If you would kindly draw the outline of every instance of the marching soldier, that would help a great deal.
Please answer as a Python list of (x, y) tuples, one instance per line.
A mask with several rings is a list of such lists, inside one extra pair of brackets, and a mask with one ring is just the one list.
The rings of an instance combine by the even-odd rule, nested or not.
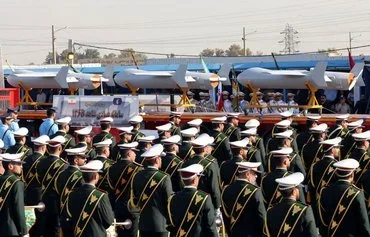
[(301, 157), (304, 163), (305, 169), (308, 172), (311, 166), (322, 158), (324, 154), (323, 149), (323, 145), (320, 143), (325, 140), (327, 136), (327, 131), (328, 127), (327, 124), (323, 123), (315, 127), (313, 127), (309, 129), (313, 140), (303, 145), (301, 152)]
[(84, 153), (86, 152), (86, 147), (76, 148), (66, 149), (68, 165), (67, 169), (66, 169), (58, 174), (54, 181), (54, 188), (58, 196), (60, 201), (59, 206), (59, 211), (61, 215), (61, 225), (63, 236), (73, 236), (73, 230), (70, 222), (66, 213), (65, 206), (67, 202), (69, 194), (75, 189), (79, 188), (82, 184), (82, 174), (79, 168), (85, 164), (88, 156)]
[[(25, 162), (23, 165), (23, 178), (25, 185), (25, 198), (24, 198), (26, 206), (38, 205), (41, 201), (41, 191), (42, 193), (41, 185), (37, 182), (36, 175), (36, 168), (40, 160), (45, 158), (45, 155), (47, 148), (48, 141), (50, 140), (46, 134), (32, 140), (34, 150), (33, 154), (27, 156), (23, 161)], [(42, 219), (40, 210), (35, 209), (36, 222), (35, 222), (29, 231), (30, 237), (37, 236), (42, 236), (42, 232), (40, 220)]]
[(162, 140), (168, 138), (172, 136), (173, 126), (171, 123), (166, 123), (166, 124), (158, 126), (156, 126), (156, 127), (158, 134), (158, 138), (153, 141), (156, 144), (160, 144)]
[(257, 168), (262, 164), (259, 162), (238, 162), (237, 176), (234, 182), (224, 188), (222, 195), (223, 211), (226, 217), (229, 236), (231, 237), (240, 236), (258, 237), (262, 235), (264, 220), (266, 213), (261, 189), (256, 185), (257, 175), (259, 172)]
[(155, 136), (144, 136), (146, 137), (142, 137), (137, 140), (138, 142), (137, 150), (138, 148), (138, 150), (136, 154), (136, 158), (135, 162), (136, 162), (139, 164), (143, 165), (143, 161), (144, 161), (143, 157), (141, 157), (141, 153), (142, 154), (146, 151), (152, 147), (153, 143), (154, 139), (155, 141)]
[(58, 127), (54, 120), (55, 120), (56, 116), (56, 112), (57, 108), (53, 107), (51, 108), (49, 108), (46, 112), (46, 117), (47, 117), (40, 126), (39, 128), (39, 132), (40, 136), (43, 135), (51, 136), (55, 134), (58, 130)]
[[(261, 182), (261, 187), (264, 198), (265, 204), (267, 208), (271, 207), (275, 204), (281, 202), (282, 196), (278, 189), (278, 185), (275, 180), (278, 178), (281, 178), (291, 174), (292, 173), (288, 171), (291, 165), (291, 155), (293, 152), (293, 148), (283, 148), (278, 150), (272, 151), (272, 156), (270, 161), (274, 163), (275, 169), (263, 176)], [(298, 187), (300, 190), (299, 202), (305, 203), (305, 198), (303, 190), (301, 187)]]
[(41, 193), (41, 200), (45, 205), (45, 209), (41, 216), (42, 216), (42, 233), (46, 236), (58, 236), (60, 231), (59, 200), (56, 192), (54, 188), (54, 181), (58, 174), (63, 171), (66, 167), (66, 163), (60, 156), (63, 149), (62, 144), (66, 142), (65, 138), (62, 136), (58, 136), (48, 141), (48, 150), (49, 154), (48, 157), (42, 158), (40, 160), (36, 166), (36, 178), (42, 188)]
[(133, 127), (132, 131), (132, 135), (131, 142), (135, 142), (136, 141), (140, 138), (146, 136), (140, 131), (141, 125), (142, 120), (143, 122), (143, 117), (139, 115), (137, 115), (130, 119), (129, 122)]
[[(197, 128), (199, 134), (203, 129), (205, 127), (201, 127), (201, 126), (203, 122), (203, 120), (198, 118), (196, 119), (194, 119), (188, 122), (187, 123), (189, 127), (193, 127)], [(181, 133), (182, 135), (184, 134), (182, 133)]]
[(108, 197), (105, 193), (98, 190), (95, 185), (99, 182), (99, 173), (103, 167), (101, 160), (94, 160), (89, 162), (85, 165), (80, 167), (84, 183), (81, 187), (71, 193), (68, 198), (66, 209), (71, 220), (73, 231), (75, 237), (97, 237), (106, 236), (106, 229), (110, 227), (114, 220), (114, 215)]
[(16, 143), (14, 146), (10, 146), (6, 151), (6, 153), (15, 154), (23, 152), (24, 153), (24, 157), (23, 155), (22, 160), (29, 155), (32, 154), (32, 149), (26, 145), (26, 137), (28, 134), (28, 129), (24, 127), (20, 128), (17, 131), (13, 132), (13, 133)]
[(109, 185), (114, 194), (113, 204), (115, 217), (118, 222), (122, 222), (128, 219), (132, 221), (132, 227), (128, 230), (119, 226), (116, 231), (119, 237), (128, 236), (136, 237), (138, 232), (139, 216), (139, 212), (132, 207), (129, 206), (129, 203), (132, 179), (136, 173), (140, 171), (142, 166), (135, 162), (136, 155), (135, 151), (138, 144), (137, 142), (119, 144), (121, 155), (119, 160), (109, 168), (108, 173), (108, 179)]
[(129, 126), (131, 127), (117, 127), (117, 129), (119, 132), (120, 141), (112, 148), (112, 151), (110, 157), (111, 160), (115, 161), (119, 160), (120, 156), (120, 147), (117, 145), (119, 145), (132, 142), (132, 137), (133, 133), (132, 132), (133, 126)]
[(10, 115), (9, 114), (5, 114), (1, 116), (1, 121), (2, 123), (0, 125), (0, 139), (3, 141), (4, 145), (3, 150), (5, 150), (12, 146), (16, 144), (15, 139), (13, 133), (10, 129), (9, 127), (12, 121), (12, 119)]
[(221, 187), (224, 187), (234, 182), (235, 177), (236, 178), (238, 166), (237, 164), (238, 162), (247, 161), (248, 146), (249, 140), (247, 139), (243, 139), (243, 140), (232, 142), (230, 142), (231, 149), (233, 153), (233, 157), (231, 160), (225, 161), (221, 164), (220, 169), (220, 183)]
[[(271, 150), (275, 150), (279, 148), (274, 140), (276, 140), (275, 136), (277, 133), (281, 133), (291, 129), (289, 129), (291, 122), (290, 120), (282, 120), (274, 125), (273, 129), (271, 132), (271, 136), (268, 135), (270, 134), (267, 134), (264, 141), (266, 142), (265, 151), (267, 155)], [(292, 134), (293, 136), (293, 133)]]
[(182, 136), (180, 132), (181, 130), (180, 126), (181, 118), (182, 113), (180, 112), (171, 112), (170, 115), (171, 132), (171, 136), (176, 135)]
[[(262, 137), (257, 134), (256, 136), (256, 140), (253, 144), (253, 146), (259, 149), (261, 154), (261, 156), (263, 159), (264, 160), (266, 156), (265, 148), (264, 144), (264, 140), (263, 137)], [(254, 119), (249, 119), (245, 124), (246, 129), (248, 129), (255, 128), (257, 131), (260, 124), (260, 123), (258, 120)]]
[(359, 188), (353, 185), (354, 171), (359, 167), (359, 163), (353, 159), (347, 159), (334, 163), (334, 167), (336, 168), (335, 173), (338, 179), (333, 185), (325, 188), (321, 191), (319, 205), (320, 219), (323, 227), (320, 232), (322, 236), (370, 236), (370, 228), (368, 216), (366, 209), (366, 203), (363, 191)]
[(145, 169), (139, 172), (132, 178), (131, 187), (131, 191), (130, 206), (139, 208), (140, 212), (139, 225), (140, 237), (154, 236), (163, 237), (169, 236), (165, 225), (168, 223), (168, 216), (167, 209), (168, 199), (173, 192), (170, 177), (165, 173), (159, 170), (161, 166), (161, 156), (163, 152), (163, 147), (161, 144), (157, 144), (141, 155), (145, 158), (146, 165)]
[(311, 116), (307, 116), (306, 125), (305, 131), (298, 133), (296, 139), (298, 150), (301, 151), (304, 145), (312, 141), (313, 137), (310, 129), (316, 127), (318, 124), (318, 122), (321, 117), (322, 116), (318, 116), (310, 115)]
[(111, 147), (113, 147), (116, 143), (115, 137), (110, 133), (111, 127), (112, 129), (113, 118), (111, 117), (104, 117), (106, 118), (102, 118), (98, 121), (100, 122), (101, 132), (93, 137), (93, 141), (92, 142), (93, 144), (101, 142), (107, 139), (111, 139), (112, 141)]
[(342, 115), (336, 116), (336, 126), (333, 127), (329, 129), (328, 134), (328, 139), (332, 139), (337, 137), (341, 137), (342, 139), (346, 137), (348, 133), (348, 122), (349, 114), (344, 114), (346, 115)]
[(92, 144), (95, 148), (97, 154), (95, 158), (95, 160), (100, 160), (103, 164), (102, 174), (100, 175), (99, 176), (99, 181), (96, 185), (96, 188), (100, 189), (106, 192), (110, 191), (109, 190), (109, 187), (107, 178), (108, 168), (114, 164), (114, 160), (109, 159), (110, 155), (110, 145), (112, 144), (112, 140), (110, 139), (106, 139), (100, 142)]
[(162, 159), (162, 165), (160, 169), (162, 171), (166, 173), (170, 176), (172, 183), (172, 187), (174, 192), (180, 191), (181, 187), (181, 182), (179, 174), (177, 171), (179, 167), (181, 167), (183, 162), (180, 157), (177, 156), (178, 152), (179, 152), (179, 148), (181, 137), (177, 135), (175, 135), (171, 137), (163, 140), (164, 151), (166, 154)]
[(197, 128), (193, 127), (186, 129), (181, 131), (182, 137), (182, 144), (179, 150), (179, 154), (178, 156), (184, 161), (190, 158), (194, 153), (191, 142), (192, 141), (194, 140), (199, 131)]
[(260, 149), (254, 145), (257, 143), (257, 129), (255, 128), (251, 128), (241, 132), (241, 135), (246, 137), (249, 141), (249, 147), (247, 157), (248, 157), (248, 161), (259, 162), (263, 163), (262, 164), (259, 168), (262, 173), (264, 172), (264, 168), (267, 166), (265, 158), (267, 157), (262, 157), (261, 154)]
[(95, 150), (93, 148), (91, 143), (92, 143), (91, 135), (92, 131), (92, 126), (87, 126), (87, 127), (77, 130), (75, 130), (79, 142), (77, 144), (74, 148), (86, 147), (86, 150), (85, 155), (88, 155), (87, 160), (88, 161), (89, 161), (95, 158), (96, 154)]
[(354, 177), (353, 184), (356, 185), (360, 183), (363, 179), (363, 177), (366, 172), (369, 168), (370, 161), (370, 157), (368, 151), (369, 147), (370, 133), (368, 130), (367, 132), (361, 133), (356, 133), (352, 135), (356, 143), (356, 148), (352, 150), (352, 151), (349, 156), (353, 159), (357, 160), (359, 162), (359, 166), (354, 173)]
[(13, 120), (10, 125), (9, 127), (11, 131), (15, 132), (16, 131), (19, 129), (18, 118), (19, 109), (17, 108), (12, 108), (8, 107), (7, 110), (7, 114), (8, 112), (11, 116)]
[(349, 155), (351, 151), (355, 148), (356, 144), (356, 142), (352, 135), (360, 133), (362, 133), (363, 126), (362, 125), (364, 121), (365, 120), (361, 119), (356, 121), (348, 123), (347, 127), (348, 129), (348, 135), (344, 138), (341, 149), (341, 158), (345, 159), (350, 157)]
[(301, 190), (297, 187), (304, 181), (304, 175), (300, 173), (294, 173), (284, 177), (276, 179), (279, 190), (283, 198), (280, 203), (277, 204), (267, 210), (264, 232), (264, 236), (290, 236), (295, 237), (304, 236), (315, 237), (319, 235), (316, 227), (314, 215), (311, 207), (299, 202), (299, 198)]
[(52, 139), (57, 136), (63, 136), (65, 139), (66, 140), (64, 144), (63, 145), (63, 150), (61, 156), (63, 158), (67, 157), (66, 156), (65, 148), (66, 149), (68, 149), (73, 147), (76, 146), (75, 138), (72, 135), (68, 134), (68, 133), (70, 129), (69, 123), (71, 122), (71, 117), (65, 117), (54, 121), (57, 123), (58, 127), (59, 130), (54, 134), (51, 136), (49, 137)]
[(2, 160), (2, 164), (5, 170), (4, 174), (0, 176), (0, 236), (27, 236), (27, 230), (25, 218), (24, 199), (24, 184), (21, 180), (20, 177), (22, 173), (22, 162), (21, 158), (24, 154), (22, 153), (14, 154), (4, 153), (6, 154), (1, 154), (0, 159)]
[(217, 237), (218, 235), (216, 227), (214, 208), (211, 199), (208, 194), (197, 189), (199, 182), (199, 177), (203, 171), (203, 166), (199, 164), (194, 164), (185, 168), (179, 169), (180, 174), (185, 186), (183, 190), (174, 194), (169, 198), (167, 207), (170, 223), (168, 228), (172, 236), (213, 237)]
[(239, 113), (228, 113), (227, 116), (227, 124), (224, 125), (224, 133), (228, 138), (230, 142), (234, 141), (238, 141), (241, 140), (240, 130), (238, 126), (239, 124)]
[(213, 137), (214, 137), (215, 141), (214, 140), (215, 146), (215, 147), (212, 154), (217, 160), (219, 165), (220, 164), (226, 160), (230, 160), (232, 157), (232, 153), (230, 148), (229, 141), (228, 137), (223, 133), (225, 120), (226, 120), (226, 117), (217, 117), (211, 119), (212, 124), (212, 128), (213, 128), (209, 135)]

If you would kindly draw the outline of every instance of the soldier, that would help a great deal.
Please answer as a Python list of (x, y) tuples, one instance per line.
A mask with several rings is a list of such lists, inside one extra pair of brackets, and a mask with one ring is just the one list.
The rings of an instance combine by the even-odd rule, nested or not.
[(287, 93), (287, 97), (288, 99), (287, 101), (288, 109), (291, 113), (295, 114), (299, 114), (299, 108), (297, 107), (290, 107), (293, 106), (298, 106), (298, 102), (297, 104), (294, 100), (295, 94), (293, 93)]
[(173, 192), (170, 177), (165, 173), (159, 170), (161, 166), (161, 158), (163, 151), (163, 147), (161, 144), (157, 144), (141, 155), (146, 158), (144, 159), (147, 165), (144, 170), (140, 171), (132, 178), (131, 187), (131, 191), (130, 206), (139, 208), (140, 212), (139, 225), (140, 237), (154, 236), (163, 237), (169, 236), (165, 225), (168, 223), (167, 202), (168, 199)]
[[(0, 154), (4, 153), (2, 151), (3, 146), (4, 148), (4, 144), (2, 140), (0, 138)], [(1, 162), (1, 158), (0, 161), (0, 176), (3, 175), (4, 171), (4, 169)]]
[[(264, 94), (262, 92), (258, 91), (259, 92), (256, 92), (258, 102), (261, 107), (262, 108), (251, 108), (250, 111), (252, 113), (262, 114), (266, 114), (270, 112), (269, 111), (267, 107), (268, 105), (263, 99)], [(251, 99), (254, 93), (250, 93), (249, 95)]]
[(54, 121), (56, 117), (56, 112), (57, 108), (53, 107), (51, 108), (49, 108), (46, 112), (46, 117), (47, 117), (40, 126), (39, 129), (39, 134), (41, 135), (45, 135), (49, 136), (49, 137), (53, 135), (58, 131), (58, 127), (56, 123)]
[[(200, 98), (199, 103), (198, 105), (200, 105), (196, 108), (196, 112), (207, 112), (207, 108), (205, 106), (206, 101), (205, 98), (205, 93), (203, 92), (199, 92), (199, 96)], [(210, 112), (209, 110), (208, 112)]]
[(262, 235), (264, 220), (266, 213), (261, 189), (256, 185), (257, 175), (259, 173), (258, 168), (261, 164), (260, 162), (237, 162), (238, 167), (237, 172), (237, 176), (234, 182), (224, 188), (222, 195), (223, 211), (226, 217), (226, 225), (228, 228), (228, 233), (230, 237), (241, 236), (258, 237)]
[(158, 138), (153, 141), (155, 144), (159, 144), (164, 139), (171, 137), (173, 135), (171, 135), (173, 130), (172, 129), (172, 125), (171, 123), (167, 123), (165, 124), (160, 126), (156, 126), (156, 127), (158, 134)]
[(318, 116), (310, 115), (311, 116), (307, 116), (306, 125), (305, 131), (303, 131), (298, 134), (297, 135), (296, 139), (298, 150), (301, 151), (304, 145), (312, 141), (313, 137), (311, 133), (310, 129), (316, 127), (318, 124), (318, 122), (321, 117), (322, 116)]
[(341, 158), (345, 159), (348, 158), (349, 158), (349, 153), (354, 149), (356, 144), (355, 140), (352, 135), (354, 134), (361, 133), (364, 126), (362, 125), (364, 121), (365, 120), (361, 119), (356, 121), (348, 123), (347, 127), (348, 129), (348, 135), (344, 138), (341, 149)]
[(285, 103), (282, 99), (283, 94), (279, 92), (276, 92), (275, 95), (275, 102), (277, 106), (281, 106), (276, 108), (275, 107), (276, 112), (280, 113), (286, 111), (287, 111), (287, 103)]
[(133, 127), (132, 133), (132, 137), (131, 142), (135, 142), (136, 141), (140, 138), (146, 136), (140, 131), (142, 120), (143, 122), (143, 117), (139, 115), (137, 115), (130, 119), (129, 122)]
[(255, 128), (251, 128), (241, 132), (241, 135), (246, 137), (249, 141), (249, 145), (248, 154), (247, 153), (248, 160), (246, 161), (261, 162), (262, 164), (263, 165), (259, 167), (259, 169), (263, 174), (265, 168), (267, 164), (266, 163), (265, 157), (262, 157), (261, 154), (260, 149), (254, 145), (257, 143), (257, 129)]
[(106, 118), (102, 118), (98, 121), (100, 122), (101, 132), (93, 137), (93, 141), (92, 142), (93, 144), (98, 143), (107, 139), (111, 139), (112, 141), (111, 147), (115, 146), (116, 142), (115, 137), (110, 133), (111, 127), (112, 129), (113, 118), (111, 117), (104, 117)]
[(63, 158), (67, 157), (66, 156), (66, 152), (63, 150), (67, 149), (71, 148), (75, 146), (76, 146), (75, 138), (72, 135), (68, 134), (68, 133), (70, 129), (69, 123), (71, 122), (71, 117), (64, 117), (55, 121), (58, 126), (58, 131), (50, 137), (52, 139), (57, 136), (62, 136), (64, 137), (66, 141), (63, 145), (63, 149), (61, 156)]
[(191, 104), (195, 105), (195, 107), (186, 107), (185, 110), (187, 112), (194, 112), (199, 104), (199, 103), (196, 99), (192, 98), (194, 97), (194, 93), (190, 91), (188, 91), (187, 94), (187, 96)]
[(131, 182), (134, 175), (141, 170), (141, 165), (135, 162), (137, 148), (138, 142), (133, 142), (119, 145), (121, 155), (119, 160), (109, 168), (108, 173), (108, 182), (110, 187), (114, 194), (113, 204), (115, 217), (118, 222), (122, 222), (128, 219), (132, 221), (132, 226), (129, 230), (122, 227), (118, 227), (116, 231), (119, 237), (124, 236), (129, 236), (136, 237), (138, 232), (139, 216), (139, 212), (133, 208), (129, 206), (130, 193), (131, 189)]
[(178, 156), (184, 161), (185, 161), (191, 157), (194, 153), (193, 149), (192, 151), (192, 146), (191, 141), (193, 141), (197, 135), (199, 131), (197, 128), (193, 127), (186, 129), (181, 131), (182, 136), (183, 140), (182, 139), (182, 144), (180, 147)]
[(354, 176), (354, 171), (359, 167), (359, 163), (353, 159), (346, 159), (341, 161), (334, 163), (334, 167), (336, 168), (335, 173), (338, 179), (333, 185), (325, 188), (321, 192), (319, 202), (320, 219), (323, 227), (319, 232), (324, 236), (370, 236), (370, 228), (368, 216), (366, 208), (366, 203), (363, 191), (354, 185), (352, 184)]
[(230, 142), (231, 149), (233, 153), (233, 158), (230, 160), (225, 161), (221, 164), (220, 169), (220, 183), (221, 187), (224, 187), (234, 182), (234, 180), (236, 177), (238, 167), (237, 162), (247, 161), (247, 157), (249, 140), (247, 138), (239, 141)]
[[(254, 144), (252, 145), (259, 149), (261, 153), (261, 156), (264, 160), (266, 156), (265, 148), (264, 143), (265, 145), (264, 141), (263, 137), (262, 137), (257, 134), (256, 136), (256, 140)], [(249, 119), (245, 124), (246, 129), (255, 128), (258, 130), (259, 125), (260, 127), (260, 122), (258, 120), (254, 119)]]
[[(278, 178), (282, 178), (292, 173), (288, 171), (290, 169), (291, 163), (291, 155), (293, 151), (292, 148), (283, 148), (272, 152), (271, 162), (274, 163), (275, 169), (269, 173), (262, 177), (261, 183), (261, 187), (266, 207), (269, 208), (275, 204), (280, 202), (282, 198), (281, 194), (278, 189), (278, 184), (274, 181)], [(300, 189), (300, 194), (299, 198), (300, 202), (305, 203), (305, 198), (303, 190), (301, 187), (297, 187)]]
[(110, 191), (109, 190), (109, 187), (107, 177), (108, 169), (114, 162), (114, 161), (110, 159), (110, 150), (109, 148), (112, 143), (112, 139), (106, 139), (100, 142), (92, 144), (95, 148), (97, 154), (95, 158), (95, 160), (100, 160), (103, 164), (103, 168), (102, 173), (99, 177), (99, 181), (96, 185), (96, 188), (100, 189), (106, 192)]
[(250, 104), (249, 103), (246, 99), (245, 101), (245, 93), (244, 93), (240, 91), (239, 93), (238, 91), (239, 108), (240, 106), (239, 111), (240, 112), (248, 113), (248, 108), (246, 107)]
[[(270, 135), (268, 134), (265, 135), (264, 140), (266, 142), (265, 151), (267, 155), (271, 150), (279, 149), (276, 146), (276, 141), (274, 142), (276, 132), (277, 133), (279, 133), (284, 132), (291, 129), (289, 129), (291, 122), (290, 120), (283, 120), (275, 124)], [(292, 134), (293, 136), (293, 133)]]
[(182, 113), (180, 112), (171, 112), (170, 115), (170, 121), (169, 121), (171, 125), (171, 136), (176, 135), (182, 136), (181, 135), (181, 130), (180, 126), (181, 118)]
[[(274, 92), (271, 92), (267, 93), (268, 98), (267, 102), (268, 100), (267, 104), (270, 106), (277, 106), (277, 103), (275, 99), (275, 94)], [(278, 113), (277, 108), (275, 107), (269, 107), (269, 112), (272, 113)]]
[(304, 163), (305, 169), (308, 172), (311, 166), (322, 158), (324, 154), (323, 149), (323, 145), (320, 143), (325, 140), (326, 140), (327, 136), (327, 131), (328, 127), (327, 124), (323, 123), (315, 127), (313, 127), (309, 129), (313, 140), (304, 145), (303, 146), (301, 151), (301, 157)]
[(228, 91), (224, 91), (222, 92), (223, 102), (223, 108), (225, 112), (230, 113), (234, 112), (233, 108), (232, 103), (229, 98), (229, 93)]
[(369, 168), (370, 161), (370, 157), (368, 152), (369, 146), (370, 135), (370, 131), (366, 131), (368, 132), (361, 133), (357, 133), (352, 135), (356, 143), (356, 148), (352, 150), (352, 151), (349, 156), (353, 159), (357, 160), (359, 162), (359, 166), (354, 173), (354, 177), (353, 184), (356, 185), (360, 183), (363, 179), (362, 177), (363, 177), (366, 172)]
[[(39, 137), (32, 140), (34, 150), (33, 154), (27, 156), (23, 161), (25, 162), (23, 165), (23, 178), (25, 185), (25, 196), (24, 201), (25, 199), (25, 205), (29, 206), (38, 205), (41, 201), (41, 185), (37, 182), (36, 175), (36, 168), (38, 163), (41, 159), (45, 158), (45, 154), (47, 149), (47, 144), (50, 139), (47, 135), (43, 135)], [(42, 219), (40, 210), (35, 209), (36, 220), (29, 231), (30, 236), (42, 236), (42, 232), (40, 220)]]
[(24, 199), (24, 184), (21, 180), (20, 177), (22, 173), (22, 163), (21, 158), (24, 154), (23, 153), (13, 154), (6, 153), (0, 155), (5, 172), (4, 174), (0, 176), (0, 236), (27, 236), (27, 230), (25, 218)]
[(66, 149), (68, 165), (67, 169), (66, 169), (58, 174), (54, 181), (54, 188), (57, 194), (60, 201), (59, 206), (59, 211), (61, 215), (61, 225), (63, 236), (73, 236), (73, 229), (67, 214), (66, 213), (65, 206), (67, 202), (69, 194), (75, 189), (79, 188), (82, 184), (82, 174), (79, 168), (85, 164), (88, 156), (84, 153), (86, 152), (86, 147), (80, 147), (76, 148)]
[(114, 220), (114, 215), (108, 197), (105, 193), (98, 190), (95, 185), (99, 182), (99, 173), (103, 167), (102, 161), (94, 160), (89, 162), (85, 165), (80, 167), (84, 183), (81, 187), (71, 193), (68, 198), (66, 209), (71, 220), (74, 236), (79, 237), (97, 237), (106, 236), (106, 229), (111, 226)]
[(92, 130), (92, 126), (87, 126), (87, 127), (77, 130), (75, 130), (79, 143), (78, 141), (77, 145), (73, 148), (86, 147), (86, 151), (85, 154), (88, 155), (87, 160), (88, 161), (89, 161), (95, 158), (96, 154), (96, 153), (92, 146), (92, 141), (91, 136)]
[(223, 133), (225, 120), (226, 120), (226, 117), (217, 117), (211, 119), (212, 124), (212, 128), (213, 128), (209, 135), (215, 138), (215, 147), (212, 154), (217, 160), (219, 164), (226, 160), (230, 160), (232, 157), (231, 148), (230, 150), (229, 140), (227, 136)]
[(182, 166), (183, 162), (179, 156), (177, 156), (178, 152), (179, 152), (179, 148), (181, 137), (177, 135), (175, 135), (171, 137), (163, 140), (162, 141), (164, 147), (164, 151), (166, 154), (162, 159), (162, 165), (160, 169), (162, 171), (166, 173), (170, 176), (172, 183), (172, 187), (174, 192), (180, 191), (181, 187), (181, 181), (178, 171), (177, 173), (178, 168)]
[(208, 194), (197, 189), (199, 182), (199, 178), (203, 171), (203, 166), (199, 164), (194, 164), (185, 168), (179, 169), (180, 174), (185, 186), (183, 190), (172, 195), (170, 197), (168, 201), (167, 211), (169, 216), (170, 224), (168, 228), (172, 236), (214, 237), (218, 236), (215, 220), (214, 208), (211, 199)]
[(26, 137), (28, 134), (28, 129), (24, 127), (22, 127), (17, 130), (18, 131), (13, 132), (14, 138), (16, 142), (17, 143), (13, 146), (10, 146), (6, 151), (6, 153), (15, 154), (23, 152), (24, 154), (24, 156), (22, 158), (22, 160), (29, 155), (33, 154), (32, 153), (32, 149), (26, 145)]
[(294, 173), (284, 177), (276, 179), (279, 190), (283, 198), (281, 202), (268, 209), (267, 212), (264, 231), (264, 235), (269, 236), (307, 236), (314, 237), (319, 236), (316, 226), (312, 208), (309, 206), (299, 202), (299, 198), (301, 190), (298, 188), (304, 179), (304, 175), (300, 173)]
[(204, 92), (204, 99), (205, 97), (204, 104), (205, 112), (215, 112), (216, 110), (215, 104), (213, 102), (210, 97), (210, 95), (207, 91), (205, 94)]
[(348, 133), (348, 122), (349, 114), (346, 114), (342, 115), (336, 116), (336, 125), (335, 127), (331, 127), (328, 132), (328, 139), (332, 139), (337, 137), (341, 137), (342, 139), (346, 137)]
[(129, 126), (131, 127), (117, 127), (117, 129), (119, 132), (120, 141), (112, 148), (112, 151), (110, 157), (111, 160), (115, 161), (119, 160), (120, 156), (120, 147), (117, 145), (119, 145), (132, 142), (132, 138), (133, 132), (132, 133), (133, 126)]
[(10, 129), (9, 127), (11, 123), (12, 119), (10, 115), (9, 114), (5, 114), (1, 116), (1, 121), (2, 123), (0, 125), (0, 139), (3, 141), (4, 145), (3, 150), (7, 150), (10, 146), (12, 146), (16, 144), (15, 139), (13, 133)]
[(234, 141), (238, 141), (241, 140), (240, 129), (238, 126), (239, 124), (239, 113), (228, 113), (227, 116), (227, 124), (224, 125), (224, 133), (228, 138), (230, 142)]
[(49, 154), (48, 157), (41, 158), (36, 167), (36, 178), (38, 182), (42, 187), (41, 196), (41, 200), (45, 205), (45, 209), (41, 216), (42, 230), (41, 230), (44, 236), (59, 236), (60, 228), (59, 203), (59, 199), (57, 194), (54, 188), (54, 181), (58, 174), (67, 168), (66, 163), (60, 156), (63, 149), (62, 144), (66, 142), (65, 138), (62, 136), (58, 136), (48, 141), (48, 150)]
[(149, 149), (153, 144), (154, 139), (155, 141), (155, 136), (146, 136), (138, 139), (138, 144), (137, 148), (138, 150), (136, 154), (136, 158), (135, 162), (142, 165), (144, 160), (142, 156), (141, 158), (141, 154), (142, 154)]
[(8, 112), (11, 116), (13, 120), (10, 125), (9, 127), (11, 131), (15, 132), (16, 131), (19, 129), (18, 118), (19, 109), (17, 108), (12, 108), (8, 107), (7, 110), (7, 114)]
[[(194, 119), (188, 122), (187, 123), (190, 129), (192, 127), (197, 128), (199, 134), (204, 128), (202, 127), (201, 126), (203, 122), (203, 120), (198, 118), (196, 119)], [(183, 137), (183, 132), (182, 135)]]

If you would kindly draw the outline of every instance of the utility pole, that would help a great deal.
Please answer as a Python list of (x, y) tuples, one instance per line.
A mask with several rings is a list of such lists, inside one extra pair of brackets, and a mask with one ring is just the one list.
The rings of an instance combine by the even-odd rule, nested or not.
[(56, 58), (55, 43), (55, 38), (56, 40), (55, 35), (54, 25), (52, 25), (52, 48), (53, 60), (53, 64), (56, 64)]
[(352, 53), (351, 51), (352, 47), (352, 42), (353, 38), (352, 37), (351, 32), (349, 32), (349, 52)]
[(243, 27), (243, 39), (242, 37), (243, 42), (244, 56), (247, 56), (246, 47), (246, 36), (245, 27)]
[(301, 42), (297, 40), (299, 39), (298, 35), (297, 37), (298, 31), (294, 29), (291, 25), (287, 24), (285, 28), (280, 34), (284, 34), (284, 39), (278, 42), (284, 44), (284, 48), (281, 52), (285, 54), (293, 54), (300, 51), (296, 50), (296, 46)]

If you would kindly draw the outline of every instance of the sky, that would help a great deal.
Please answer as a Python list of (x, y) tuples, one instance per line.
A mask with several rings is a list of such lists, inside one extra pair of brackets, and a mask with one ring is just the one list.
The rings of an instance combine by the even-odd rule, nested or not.
[[(298, 41), (297, 49), (301, 52), (311, 52), (320, 49), (349, 47), (349, 32), (352, 32), (352, 46), (369, 45), (370, 33), (369, 27), (370, 17), (370, 5), (367, 0), (257, 0), (230, 0), (226, 1), (202, 0), (156, 0), (139, 0), (133, 1), (111, 0), (13, 0), (0, 0), (0, 40), (3, 58), (13, 65), (25, 65), (30, 63), (41, 64), (51, 49), (51, 24), (56, 26), (56, 47), (59, 52), (67, 48), (68, 38), (79, 43), (121, 49), (130, 48), (139, 51), (184, 55), (198, 55), (204, 48), (219, 48), (226, 49), (232, 44), (242, 45), (243, 26), (247, 29), (246, 44), (253, 52), (259, 51), (266, 54), (283, 51), (284, 45), (278, 42), (285, 37), (281, 33), (288, 23), (297, 31)], [(370, 54), (370, 47), (352, 50), (352, 55)], [(76, 47), (77, 51), (82, 52), (85, 47)], [(116, 51), (100, 51), (105, 54)], [(340, 52), (347, 56), (346, 51)]]

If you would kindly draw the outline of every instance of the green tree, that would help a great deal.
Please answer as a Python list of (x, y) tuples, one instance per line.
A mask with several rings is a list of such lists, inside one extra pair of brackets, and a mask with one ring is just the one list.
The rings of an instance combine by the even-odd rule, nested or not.
[(215, 56), (222, 57), (220, 56), (225, 56), (225, 50), (219, 48), (215, 48), (214, 50), (215, 54)]
[(99, 59), (100, 57), (100, 52), (96, 49), (86, 49), (84, 53), (84, 58), (87, 59)]
[(244, 52), (240, 45), (234, 44), (232, 44), (226, 51), (226, 55), (229, 56), (239, 56), (244, 55)]
[(209, 57), (214, 56), (215, 50), (207, 48), (208, 49), (204, 49), (200, 54), (202, 56)]

